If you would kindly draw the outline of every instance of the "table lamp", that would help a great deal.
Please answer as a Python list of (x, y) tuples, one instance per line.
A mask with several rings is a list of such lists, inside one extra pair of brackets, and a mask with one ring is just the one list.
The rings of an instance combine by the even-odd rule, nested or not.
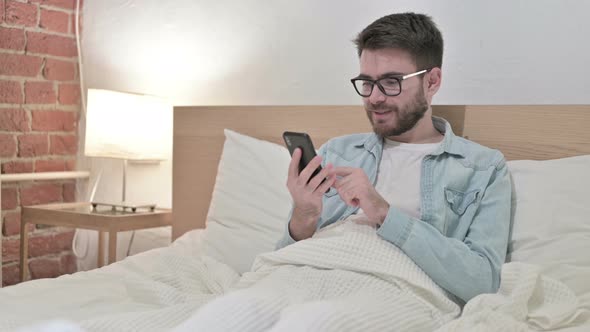
[(85, 140), (85, 156), (122, 159), (123, 163), (122, 196), (121, 202), (113, 203), (107, 203), (91, 202), (94, 209), (99, 205), (106, 205), (111, 206), (113, 211), (120, 207), (124, 211), (129, 209), (133, 212), (140, 208), (155, 209), (155, 204), (132, 205), (126, 202), (126, 191), (127, 165), (128, 161), (157, 162), (164, 160), (170, 147), (166, 144), (170, 140), (164, 136), (169, 134), (167, 128), (171, 126), (172, 116), (172, 105), (162, 98), (152, 96), (98, 89), (89, 89), (87, 99), (86, 129)]

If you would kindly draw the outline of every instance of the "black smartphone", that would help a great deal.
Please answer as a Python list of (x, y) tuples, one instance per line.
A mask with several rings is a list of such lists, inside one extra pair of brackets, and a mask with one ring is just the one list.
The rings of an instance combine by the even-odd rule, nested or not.
[[(301, 172), (307, 165), (316, 155), (316, 151), (311, 140), (310, 136), (306, 133), (295, 132), (285, 131), (283, 134), (283, 138), (288, 149), (291, 155), (293, 155), (293, 153), (296, 148), (300, 148), (302, 150), (302, 154), (299, 165), (299, 172)], [(313, 173), (310, 179), (316, 176), (321, 170), (321, 166), (319, 166)]]

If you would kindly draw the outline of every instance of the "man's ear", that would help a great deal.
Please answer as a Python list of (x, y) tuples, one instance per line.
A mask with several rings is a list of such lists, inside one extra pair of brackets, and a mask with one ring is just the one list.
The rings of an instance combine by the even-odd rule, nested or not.
[(431, 69), (426, 77), (425, 87), (428, 94), (432, 97), (437, 92), (440, 87), (442, 78), (442, 72), (440, 68), (439, 67), (435, 67)]

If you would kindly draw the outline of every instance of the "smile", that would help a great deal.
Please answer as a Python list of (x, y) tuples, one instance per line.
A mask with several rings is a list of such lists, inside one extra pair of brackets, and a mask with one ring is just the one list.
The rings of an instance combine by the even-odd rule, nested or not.
[(373, 112), (373, 116), (378, 118), (381, 117), (389, 115), (393, 113), (394, 112), (390, 110), (388, 111), (371, 111), (372, 114)]

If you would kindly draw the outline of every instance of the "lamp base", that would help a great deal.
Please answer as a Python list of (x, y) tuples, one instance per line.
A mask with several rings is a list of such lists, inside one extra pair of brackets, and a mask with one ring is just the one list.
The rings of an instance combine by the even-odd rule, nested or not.
[(110, 207), (113, 212), (120, 211), (125, 212), (130, 211), (134, 213), (142, 209), (146, 209), (152, 212), (156, 209), (156, 204), (144, 204), (140, 205), (128, 204), (124, 202), (120, 203), (111, 203), (95, 202), (91, 202), (92, 210), (96, 212), (99, 206), (105, 206)]

